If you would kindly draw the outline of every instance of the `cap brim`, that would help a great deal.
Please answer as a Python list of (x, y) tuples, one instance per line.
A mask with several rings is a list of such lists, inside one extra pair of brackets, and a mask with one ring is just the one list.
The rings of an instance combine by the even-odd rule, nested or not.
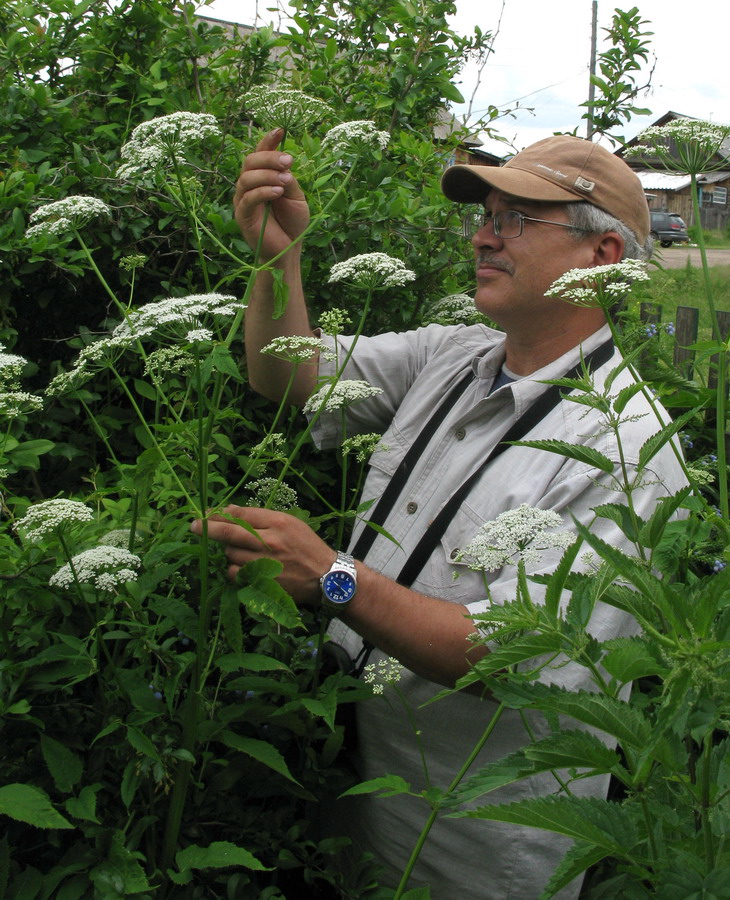
[(483, 166), (456, 165), (446, 170), (441, 181), (441, 188), (446, 197), (455, 202), (482, 203), (492, 188), (516, 197), (543, 202), (574, 202), (577, 198), (577, 194), (562, 188), (538, 176), (518, 168)]

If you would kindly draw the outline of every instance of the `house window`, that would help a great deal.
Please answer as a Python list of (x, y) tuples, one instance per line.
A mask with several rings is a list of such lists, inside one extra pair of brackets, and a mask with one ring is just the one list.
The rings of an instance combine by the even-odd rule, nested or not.
[(725, 206), (727, 203), (727, 188), (723, 187), (715, 187), (712, 196), (712, 200), (713, 204), (717, 205), (721, 205)]

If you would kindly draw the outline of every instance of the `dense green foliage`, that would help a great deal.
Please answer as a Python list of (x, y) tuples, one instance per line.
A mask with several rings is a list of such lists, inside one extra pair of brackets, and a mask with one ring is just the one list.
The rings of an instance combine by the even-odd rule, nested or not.
[[(298, 0), (290, 33), (237, 33), (196, 20), (193, 5), (175, 0), (123, 0), (118, 4), (49, 0), (0, 8), (0, 417), (0, 817), (0, 898), (200, 898), (361, 897), (378, 887), (371, 860), (343, 875), (330, 862), (346, 838), (321, 840), (313, 826), (319, 808), (351, 784), (340, 757), (344, 732), (337, 715), (354, 702), (373, 702), (370, 687), (324, 665), (323, 621), (297, 609), (276, 580), (277, 564), (263, 559), (230, 584), (221, 550), (189, 535), (190, 520), (231, 501), (285, 507), (338, 544), (358, 511), (357, 489), (365, 460), (339, 450), (336, 460), (313, 455), (302, 419), (283, 405), (276, 411), (248, 390), (240, 341), (241, 311), (257, 263), (232, 219), (231, 198), (242, 156), (255, 146), (265, 122), (252, 121), (246, 97), (253, 86), (281, 81), (330, 104), (330, 118), (285, 138), (314, 211), (305, 271), (314, 319), (329, 307), (344, 307), (355, 328), (400, 329), (434, 319), (433, 303), (470, 285), (473, 275), (457, 212), (438, 191), (439, 174), (457, 139), (438, 145), (431, 134), (446, 101), (459, 99), (451, 80), (468, 54), (482, 51), (489, 34), (458, 37), (447, 23), (454, 4), (441, 0), (332, 3)], [(528, 816), (580, 840), (557, 881), (601, 859), (614, 896), (688, 896), (683, 890), (725, 895), (727, 819), (727, 527), (714, 510), (718, 478), (710, 419), (717, 399), (705, 376), (717, 343), (702, 345), (695, 380), (673, 378), (663, 331), (661, 352), (631, 312), (622, 338), (680, 420), (645, 450), (644, 462), (681, 425), (695, 443), (695, 493), (669, 499), (647, 523), (610, 508), (638, 550), (634, 560), (582, 536), (604, 562), (599, 577), (571, 576), (566, 563), (550, 581), (546, 610), (531, 606), (527, 584), (497, 624), (509, 649), (473, 674), (506, 702), (599, 723), (617, 739), (625, 756), (565, 732), (454, 791), (424, 797), (424, 818), (451, 810), (465, 790), (473, 795), (546, 767), (612, 773), (624, 787), (625, 800), (584, 809), (542, 801), (525, 811), (483, 810), (483, 816)], [(120, 180), (123, 149), (141, 123), (183, 112), (212, 115), (216, 130), (171, 151), (165, 164)], [(599, 672), (596, 698), (563, 698), (517, 678), (509, 665), (546, 651), (547, 643)], [(416, 277), (405, 287), (360, 292), (328, 280), (333, 263), (374, 249), (401, 259)], [(331, 155), (321, 137), (331, 125), (365, 117), (390, 134), (389, 144), (355, 163)], [(598, 600), (633, 607), (646, 632), (639, 640), (597, 647), (585, 630), (586, 614)], [(26, 233), (35, 210), (73, 195), (99, 197), (110, 211), (56, 233)], [(616, 16), (609, 71), (632, 73), (644, 49), (636, 10)], [(200, 295), (194, 317), (165, 320), (160, 305), (154, 327), (140, 337), (123, 336), (141, 308)], [(33, 509), (53, 497), (75, 498), (66, 518), (32, 529)], [(619, 119), (631, 113), (632, 74), (628, 100), (612, 88), (596, 108)], [(645, 675), (650, 681), (631, 703), (618, 697), (624, 683)], [(88, 551), (106, 570), (101, 580), (87, 573)], [(556, 600), (565, 588), (575, 597), (563, 618)], [(595, 398), (585, 384), (586, 402), (620, 405), (626, 398)], [(688, 507), (686, 523), (670, 520), (679, 504)], [(536, 645), (523, 632), (542, 633)]]

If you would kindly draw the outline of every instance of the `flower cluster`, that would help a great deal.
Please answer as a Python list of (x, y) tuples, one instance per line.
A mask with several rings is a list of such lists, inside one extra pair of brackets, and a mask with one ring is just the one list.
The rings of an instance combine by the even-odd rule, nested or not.
[[(99, 545), (110, 546), (124, 549), (128, 549), (130, 543), (131, 529), (127, 528), (121, 528), (119, 529), (113, 529), (103, 535), (99, 540)], [(135, 538), (139, 537), (138, 532), (135, 536)]]
[(546, 296), (555, 297), (568, 301), (580, 306), (610, 308), (623, 299), (635, 281), (647, 281), (649, 276), (644, 263), (635, 259), (626, 259), (619, 263), (583, 269), (571, 269), (554, 281), (546, 292)]
[(20, 377), (28, 361), (23, 357), (15, 354), (5, 352), (6, 346), (0, 341), (0, 413), (10, 418), (26, 413), (36, 411), (42, 408), (43, 402), (41, 398), (20, 389)]
[(251, 495), (253, 505), (264, 506), (281, 511), (286, 511), (298, 506), (298, 496), (296, 491), (288, 485), (271, 477), (266, 477), (247, 483), (246, 490)]
[(335, 126), (327, 132), (322, 141), (322, 148), (341, 154), (350, 152), (361, 153), (385, 149), (390, 139), (390, 133), (378, 130), (372, 122), (365, 120), (354, 120), (356, 121), (345, 122)]
[(374, 694), (382, 695), (384, 692), (384, 685), (396, 685), (402, 676), (403, 667), (398, 660), (392, 657), (388, 657), (370, 665), (365, 666), (364, 671), (363, 680), (367, 683), (372, 685), (372, 690)]
[(304, 412), (310, 414), (316, 412), (324, 403), (324, 411), (331, 412), (345, 408), (353, 403), (367, 399), (382, 392), (381, 388), (373, 386), (362, 380), (348, 380), (344, 379), (337, 382), (334, 386), (326, 385), (321, 388), (308, 399), (304, 405)]
[(290, 88), (276, 88), (265, 86), (259, 86), (253, 88), (242, 97), (243, 106), (262, 127), (271, 129), (280, 128), (287, 130), (304, 128), (331, 115), (334, 111), (327, 104), (298, 90)]
[(338, 308), (332, 308), (332, 309), (322, 312), (319, 318), (319, 325), (324, 333), (331, 336), (336, 336), (343, 333), (345, 326), (352, 324), (352, 320), (346, 310)]
[(31, 541), (36, 541), (48, 534), (75, 523), (85, 523), (93, 520), (93, 511), (82, 502), (59, 498), (41, 502), (30, 507), (16, 525), (18, 531), (24, 533), (26, 538)]
[(718, 156), (723, 144), (730, 136), (730, 127), (706, 121), (681, 118), (660, 126), (652, 126), (638, 135), (636, 146), (629, 148), (626, 152), (627, 157), (649, 157), (658, 159), (664, 169), (686, 174), (697, 174), (726, 167), (725, 153)]
[(261, 349), (261, 353), (295, 364), (310, 361), (318, 353), (322, 358), (330, 361), (335, 359), (335, 355), (320, 338), (312, 336), (293, 335), (277, 337)]
[(141, 561), (139, 557), (122, 548), (106, 545), (87, 550), (78, 554), (51, 576), (48, 584), (52, 587), (70, 588), (76, 582), (93, 584), (99, 590), (109, 592), (128, 581), (136, 580)]
[(143, 267), (147, 260), (147, 256), (143, 254), (130, 254), (119, 259), (119, 268), (125, 271), (131, 271)]
[(343, 455), (354, 453), (358, 462), (365, 462), (376, 450), (385, 451), (389, 450), (388, 446), (380, 443), (381, 434), (373, 433), (366, 433), (353, 436), (344, 440), (342, 444), (342, 451)]
[(663, 330), (668, 336), (674, 336), (675, 332), (675, 328), (674, 323), (670, 321), (663, 325), (656, 323), (648, 323), (644, 328), (644, 333), (647, 338), (657, 337)]
[(381, 252), (374, 252), (358, 255), (333, 265), (328, 279), (329, 283), (344, 282), (371, 289), (402, 286), (414, 280), (416, 276), (414, 272), (406, 268), (402, 261)]
[(194, 367), (195, 359), (191, 354), (178, 347), (163, 347), (152, 351), (145, 360), (144, 373), (156, 379), (164, 375), (186, 374)]
[(423, 324), (435, 323), (444, 325), (461, 324), (469, 325), (484, 322), (484, 316), (476, 309), (473, 298), (463, 293), (448, 295), (440, 299), (429, 308), (423, 320)]
[(26, 238), (31, 241), (42, 236), (67, 234), (82, 227), (96, 217), (111, 218), (111, 209), (107, 204), (97, 198), (75, 195), (54, 202), (48, 203), (34, 211), (29, 218), (31, 225), (26, 231)]
[(189, 146), (222, 135), (214, 115), (209, 114), (180, 111), (142, 123), (134, 129), (129, 140), (121, 149), (121, 156), (126, 162), (117, 170), (117, 177), (125, 180), (151, 172), (172, 161), (182, 164), (186, 162), (184, 152)]
[(232, 318), (240, 310), (246, 308), (234, 296), (215, 293), (189, 295), (178, 298), (170, 298), (150, 303), (129, 314), (124, 322), (117, 326), (112, 333), (112, 338), (123, 342), (128, 340), (146, 337), (166, 326), (181, 326), (186, 334), (192, 329), (205, 327), (205, 317), (215, 317)]
[(469, 568), (480, 571), (494, 571), (506, 565), (522, 561), (526, 566), (540, 563), (541, 551), (551, 549), (565, 549), (574, 539), (568, 532), (556, 532), (552, 530), (563, 524), (561, 516), (554, 511), (535, 508), (523, 503), (518, 508), (501, 513), (494, 521), (483, 524), (476, 536), (458, 556), (456, 560), (466, 562)]

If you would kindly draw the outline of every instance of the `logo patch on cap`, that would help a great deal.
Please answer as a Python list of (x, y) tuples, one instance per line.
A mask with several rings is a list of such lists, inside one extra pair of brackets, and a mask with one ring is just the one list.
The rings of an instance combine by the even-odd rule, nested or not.
[(588, 192), (592, 192), (595, 187), (595, 182), (589, 180), (579, 176), (575, 181), (574, 185), (577, 189)]

